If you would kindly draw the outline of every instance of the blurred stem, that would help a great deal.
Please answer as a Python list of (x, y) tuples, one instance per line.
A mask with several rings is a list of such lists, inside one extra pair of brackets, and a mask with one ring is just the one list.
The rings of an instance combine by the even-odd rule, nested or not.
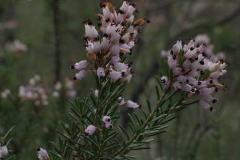
[(61, 23), (60, 16), (60, 10), (59, 6), (60, 0), (53, 0), (53, 6), (54, 14), (53, 12), (54, 26), (54, 30), (55, 46), (55, 82), (60, 81), (61, 65), (60, 59), (61, 55), (60, 46), (60, 21)]

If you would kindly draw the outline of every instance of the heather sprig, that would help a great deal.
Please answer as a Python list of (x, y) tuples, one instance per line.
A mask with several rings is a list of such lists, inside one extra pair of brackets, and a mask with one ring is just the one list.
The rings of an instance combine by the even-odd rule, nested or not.
[[(147, 106), (140, 105), (130, 100), (125, 101), (122, 97), (124, 92), (124, 88), (130, 81), (132, 77), (132, 62), (125, 62), (126, 58), (132, 54), (133, 47), (137, 41), (136, 36), (140, 31), (144, 23), (149, 23), (150, 21), (143, 18), (139, 19), (134, 22), (134, 12), (138, 12), (136, 8), (136, 4), (129, 1), (124, 1), (118, 13), (109, 1), (100, 3), (103, 13), (97, 15), (100, 22), (98, 23), (99, 31), (88, 18), (83, 23), (85, 27), (85, 44), (88, 60), (82, 60), (74, 64), (69, 68), (81, 70), (72, 78), (75, 80), (81, 80), (90, 72), (92, 73), (96, 83), (97, 89), (91, 89), (90, 96), (82, 100), (79, 98), (75, 99), (75, 103), (71, 102), (72, 106), (68, 124), (62, 123), (64, 131), (56, 131), (61, 135), (57, 146), (54, 142), (50, 142), (54, 148), (55, 152), (50, 151), (49, 157), (46, 151), (44, 155), (52, 160), (59, 159), (130, 159), (135, 157), (127, 154), (132, 150), (150, 149), (144, 146), (152, 141), (149, 137), (165, 133), (164, 129), (168, 127), (167, 123), (175, 118), (176, 113), (189, 105), (196, 103), (202, 108), (206, 108), (212, 111), (214, 109), (203, 100), (207, 100), (214, 103), (218, 100), (210, 95), (227, 86), (219, 84), (218, 80), (227, 73), (225, 69), (227, 63), (222, 60), (214, 63), (204, 52), (206, 45), (204, 44), (195, 47), (194, 40), (191, 40), (183, 46), (180, 38), (173, 47), (171, 51), (166, 53), (168, 58), (165, 62), (165, 68), (167, 75), (163, 76), (160, 71), (160, 79), (156, 77), (158, 84), (155, 88), (157, 101), (155, 105), (151, 105), (147, 100)], [(116, 122), (120, 119), (118, 107), (123, 105), (135, 109), (139, 109), (142, 114), (138, 115), (134, 113), (133, 115), (128, 114), (131, 121), (129, 124), (131, 130), (129, 132)], [(201, 97), (195, 101), (188, 101), (189, 98), (198, 94)], [(43, 156), (38, 152), (39, 160)]]

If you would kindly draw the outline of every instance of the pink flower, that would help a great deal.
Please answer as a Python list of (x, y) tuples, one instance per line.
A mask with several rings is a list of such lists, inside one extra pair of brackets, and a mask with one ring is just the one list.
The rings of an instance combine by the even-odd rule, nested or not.
[(109, 129), (112, 129), (113, 127), (113, 125), (109, 123), (105, 123), (105, 127)]
[(126, 64), (122, 63), (118, 63), (120, 62), (114, 64), (114, 69), (119, 71), (122, 70), (129, 68), (128, 67)]
[(120, 78), (122, 78), (122, 73), (121, 72), (113, 71), (111, 72), (110, 73), (110, 78), (114, 80), (116, 80)]
[(82, 70), (78, 73), (77, 73), (73, 79), (75, 80), (78, 79), (80, 80), (87, 75), (87, 72), (84, 70)]
[(103, 122), (106, 123), (110, 123), (111, 122), (111, 118), (108, 116), (104, 116), (102, 119)]
[(100, 67), (97, 69), (97, 74), (99, 78), (103, 78), (105, 75), (104, 68)]
[(95, 130), (96, 132), (96, 127), (92, 125), (89, 125), (85, 131), (85, 135), (90, 135), (94, 134)]
[(202, 108), (206, 109), (210, 109), (208, 110), (213, 111), (213, 109), (210, 105), (205, 102), (201, 100), (198, 102), (197, 101), (197, 105)]
[(40, 156), (41, 157), (45, 158), (49, 160), (50, 160), (50, 159), (46, 150), (41, 148), (37, 148), (37, 151)]
[(125, 103), (127, 106), (127, 107), (132, 108), (141, 108), (141, 105), (137, 105), (139, 104), (133, 102), (129, 100)]
[(79, 70), (87, 67), (88, 63), (86, 60), (83, 60), (70, 67), (72, 69), (79, 69)]

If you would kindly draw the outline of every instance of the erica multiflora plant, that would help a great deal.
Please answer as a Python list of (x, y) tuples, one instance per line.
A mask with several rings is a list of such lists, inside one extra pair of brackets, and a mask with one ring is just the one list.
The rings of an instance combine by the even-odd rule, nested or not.
[[(168, 54), (168, 59), (165, 63), (165, 76), (160, 72), (160, 78), (157, 77), (156, 96), (158, 102), (152, 106), (147, 100), (147, 106), (142, 106), (130, 100), (126, 101), (122, 98), (124, 89), (130, 81), (132, 77), (132, 62), (125, 62), (126, 58), (132, 53), (132, 49), (136, 42), (136, 36), (140, 31), (143, 24), (151, 22), (143, 18), (134, 21), (134, 12), (137, 12), (136, 8), (136, 4), (129, 1), (124, 1), (117, 14), (115, 7), (109, 2), (101, 2), (100, 5), (103, 11), (103, 15), (98, 14), (100, 22), (98, 25), (99, 29), (98, 31), (89, 19), (83, 22), (85, 26), (85, 46), (90, 60), (82, 60), (69, 68), (81, 70), (72, 78), (75, 80), (82, 80), (90, 71), (95, 80), (97, 88), (91, 90), (91, 94), (86, 98), (81, 101), (78, 97), (72, 105), (71, 112), (71, 118), (68, 123), (62, 123), (64, 132), (58, 131), (60, 135), (58, 145), (51, 141), (51, 143), (55, 150), (49, 155), (43, 148), (38, 148), (38, 159), (124, 159), (130, 159), (135, 157), (126, 154), (133, 150), (149, 149), (145, 145), (152, 141), (149, 137), (163, 133), (165, 128), (167, 127), (166, 123), (174, 119), (177, 112), (189, 105), (196, 103), (202, 108), (206, 108), (212, 111), (212, 107), (203, 100), (207, 100), (213, 103), (217, 102), (216, 98), (211, 97), (211, 94), (226, 86), (218, 83), (218, 79), (226, 74), (225, 68), (227, 65), (224, 61), (212, 62), (204, 53), (205, 45), (194, 46), (193, 40), (183, 46), (180, 38)], [(126, 131), (121, 125), (117, 125), (117, 121), (120, 119), (118, 107), (123, 105), (132, 108), (140, 109), (142, 113), (141, 115), (134, 114), (129, 116), (131, 120), (130, 124), (131, 132)], [(199, 94), (201, 97), (193, 101), (189, 98)]]

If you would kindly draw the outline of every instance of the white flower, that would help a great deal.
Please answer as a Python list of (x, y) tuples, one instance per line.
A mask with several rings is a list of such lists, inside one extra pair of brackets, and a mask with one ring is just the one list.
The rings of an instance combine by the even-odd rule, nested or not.
[(36, 84), (36, 80), (34, 78), (30, 78), (29, 80), (29, 84), (32, 86), (34, 86)]
[(131, 77), (132, 79), (132, 74), (130, 74), (125, 77), (123, 77), (123, 81), (127, 81), (127, 83), (130, 83)]
[(103, 37), (102, 43), (101, 44), (101, 48), (102, 50), (106, 50), (109, 49), (110, 43), (109, 42), (109, 38)]
[(181, 89), (185, 91), (191, 91), (193, 87), (188, 84), (183, 84), (182, 82), (181, 87)]
[(4, 142), (1, 148), (1, 157), (3, 157), (7, 155), (8, 154), (8, 150), (6, 144), (6, 142)]
[(114, 64), (114, 69), (119, 71), (122, 70), (129, 68), (128, 67), (126, 64), (122, 63), (118, 63), (120, 62)]
[[(52, 94), (53, 97), (59, 97), (60, 95), (58, 91), (54, 91)], [(37, 104), (38, 104), (38, 103), (37, 102)]]
[(77, 93), (75, 90), (68, 90), (66, 94), (68, 97), (75, 97)]
[(114, 55), (118, 55), (120, 51), (120, 47), (119, 44), (115, 44), (111, 49), (112, 54)]
[(81, 80), (83, 78), (87, 75), (87, 72), (84, 70), (82, 70), (78, 73), (77, 73), (73, 79), (76, 80), (77, 79)]
[(116, 33), (115, 30), (115, 25), (114, 24), (112, 25), (111, 23), (111, 25), (107, 27), (106, 32), (108, 35), (113, 35), (111, 34)]
[(110, 74), (110, 78), (114, 80), (116, 80), (120, 78), (122, 78), (122, 73), (120, 72), (115, 71), (111, 71)]
[(132, 108), (141, 108), (141, 105), (137, 105), (139, 104), (133, 102), (129, 100), (127, 101), (126, 101), (125, 105), (126, 103), (127, 107)]
[(120, 61), (121, 60), (118, 54), (117, 56), (113, 56), (110, 62), (114, 64)]
[(95, 130), (96, 132), (96, 127), (92, 125), (89, 125), (85, 131), (86, 136), (87, 135), (91, 135), (94, 134)]
[(62, 88), (61, 82), (57, 81), (59, 82), (56, 82), (55, 86), (54, 84), (54, 89), (59, 91), (60, 89), (61, 91), (61, 86)]
[(99, 78), (103, 78), (105, 75), (105, 73), (104, 68), (100, 67), (98, 67), (97, 72), (97, 74)]
[(173, 86), (176, 91), (180, 92), (181, 90), (181, 86), (179, 82), (175, 82), (174, 84), (173, 82)]
[(75, 69), (79, 69), (79, 70), (87, 67), (88, 63), (86, 60), (83, 60), (77, 63), (73, 66), (70, 68)]
[(110, 39), (113, 44), (114, 44), (118, 43), (121, 37), (121, 35), (117, 32), (114, 31), (111, 35), (111, 39)]
[(120, 105), (124, 105), (125, 103), (124, 99), (121, 97), (117, 98), (122, 101), (118, 104)]
[(201, 100), (198, 102), (197, 101), (197, 105), (202, 108), (206, 109), (210, 109), (208, 110), (213, 111), (213, 109), (210, 105), (205, 102)]
[(40, 79), (40, 75), (38, 74), (37, 73), (34, 77), (36, 81), (39, 81)]
[(37, 151), (40, 156), (49, 160), (50, 160), (50, 159), (46, 150), (41, 148), (37, 148)]
[(106, 123), (111, 123), (111, 118), (108, 116), (104, 116), (102, 119), (103, 122)]
[(164, 76), (162, 77), (161, 78), (161, 83), (164, 84), (168, 83), (168, 77)]
[(109, 129), (112, 129), (113, 127), (113, 125), (109, 123), (105, 123), (105, 127)]
[(97, 90), (95, 90), (94, 93), (97, 98), (98, 96), (99, 91)]

